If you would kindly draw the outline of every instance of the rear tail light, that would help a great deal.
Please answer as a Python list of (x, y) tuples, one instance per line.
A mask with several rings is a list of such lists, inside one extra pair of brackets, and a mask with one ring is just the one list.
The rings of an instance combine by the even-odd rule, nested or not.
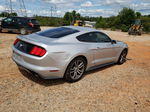
[(45, 55), (46, 51), (45, 49), (37, 46), (34, 46), (29, 53), (29, 54), (41, 57)]
[(30, 22), (27, 24), (32, 27), (34, 27), (34, 24)]
[[(41, 57), (45, 55), (47, 51), (43, 48), (35, 45), (24, 42), (19, 39), (17, 39), (14, 41), (14, 45), (16, 48), (17, 49), (25, 53), (36, 56)], [(18, 43), (19, 42), (21, 43)]]
[(14, 45), (15, 45), (21, 40), (17, 39), (14, 41)]

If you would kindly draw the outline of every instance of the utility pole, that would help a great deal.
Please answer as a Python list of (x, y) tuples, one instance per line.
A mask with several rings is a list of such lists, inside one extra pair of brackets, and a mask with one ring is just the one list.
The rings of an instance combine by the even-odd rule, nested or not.
[[(18, 0), (18, 2), (13, 3), (13, 1), (11, 0), (5, 0), (5, 11), (9, 13), (13, 13), (15, 11), (17, 13), (18, 13), (23, 16), (27, 16), (27, 13), (25, 5), (24, 0)], [(17, 10), (13, 7), (19, 7), (19, 9)], [(18, 4), (17, 5), (17, 3), (18, 3)], [(16, 6), (13, 6), (14, 5)], [(14, 9), (13, 10), (13, 8), (14, 8)]]
[(51, 6), (51, 18), (53, 15), (53, 6)]
[(57, 8), (55, 3), (54, 6), (54, 10), (55, 14), (54, 12), (56, 18), (57, 16)]
[(56, 12), (57, 14), (57, 8), (55, 4), (53, 6), (52, 5), (50, 9), (51, 17), (56, 16), (57, 16)]
[(13, 11), (12, 6), (12, 0), (9, 0), (10, 4), (10, 13), (14, 12)]

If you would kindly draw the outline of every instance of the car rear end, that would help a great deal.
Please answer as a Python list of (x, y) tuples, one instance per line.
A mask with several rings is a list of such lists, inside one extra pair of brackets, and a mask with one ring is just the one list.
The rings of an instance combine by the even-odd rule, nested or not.
[[(46, 79), (53, 78), (62, 78), (69, 63), (72, 55), (72, 53), (70, 53), (71, 48), (70, 47), (70, 43), (63, 42), (63, 37), (70, 38), (70, 34), (71, 35), (75, 33), (78, 33), (79, 31), (75, 29), (64, 27), (59, 27), (57, 28), (49, 29), (47, 30), (31, 34), (30, 35), (18, 36), (12, 48), (13, 50), (13, 54), (12, 58), (16, 63), (19, 67), (37, 74)], [(62, 43), (61, 41), (62, 38)]]
[[(57, 64), (55, 59), (56, 58), (48, 55), (50, 55), (48, 50), (48, 46), (42, 42), (37, 41), (29, 40), (26, 38), (22, 36), (18, 36), (14, 43), (13, 48), (12, 46), (13, 52), (12, 59), (13, 59), (20, 69), (27, 71), (31, 73), (33, 73), (40, 76), (45, 79), (47, 79), (52, 78), (50, 79), (57, 78), (62, 78), (63, 71), (61, 70), (60, 70), (62, 66)], [(36, 36), (35, 34), (34, 36)]]
[(28, 19), (27, 24), (28, 27), (27, 28), (28, 33), (31, 33), (41, 31), (40, 25), (38, 21), (35, 19)]

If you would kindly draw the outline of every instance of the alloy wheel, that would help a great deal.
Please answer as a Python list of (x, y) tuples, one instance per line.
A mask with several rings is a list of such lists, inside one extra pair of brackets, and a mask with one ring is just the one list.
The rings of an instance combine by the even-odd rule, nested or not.
[(78, 79), (83, 75), (85, 68), (84, 62), (81, 60), (76, 60), (72, 65), (70, 70), (70, 74), (71, 78), (75, 80)]
[(126, 60), (126, 58), (127, 52), (124, 50), (121, 55), (120, 58), (120, 63), (124, 63)]

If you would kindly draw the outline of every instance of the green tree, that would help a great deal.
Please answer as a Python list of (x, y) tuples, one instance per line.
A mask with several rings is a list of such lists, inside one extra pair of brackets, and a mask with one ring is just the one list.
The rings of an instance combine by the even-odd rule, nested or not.
[(9, 13), (7, 12), (1, 12), (0, 15), (0, 17), (8, 17), (9, 15)]
[(71, 14), (72, 14), (73, 18), (73, 22), (77, 21), (76, 20), (76, 11), (74, 9)]
[(140, 12), (136, 12), (136, 17), (138, 20), (141, 16), (141, 13)]
[(81, 17), (80, 13), (77, 13), (76, 15), (76, 19), (79, 20), (81, 19)]
[(0, 15), (0, 17), (5, 17), (14, 16), (18, 16), (16, 12), (11, 13), (5, 12), (1, 12)]
[(146, 32), (150, 32), (150, 17), (148, 16), (142, 16), (141, 18), (143, 25), (143, 30)]
[(71, 12), (66, 12), (63, 18), (64, 20), (64, 25), (68, 25), (72, 24), (77, 20), (81, 19), (81, 17), (80, 13), (76, 13), (76, 11), (74, 10)]
[(72, 13), (68, 12), (66, 12), (63, 19), (64, 19), (64, 25), (70, 25), (73, 21), (73, 17)]
[(119, 15), (118, 15), (120, 19), (120, 23), (125, 25), (128, 26), (132, 24), (133, 20), (135, 20), (136, 16), (134, 10), (133, 10), (129, 8), (123, 8), (119, 13)]
[(9, 16), (18, 16), (16, 12), (12, 13), (10, 13)]

